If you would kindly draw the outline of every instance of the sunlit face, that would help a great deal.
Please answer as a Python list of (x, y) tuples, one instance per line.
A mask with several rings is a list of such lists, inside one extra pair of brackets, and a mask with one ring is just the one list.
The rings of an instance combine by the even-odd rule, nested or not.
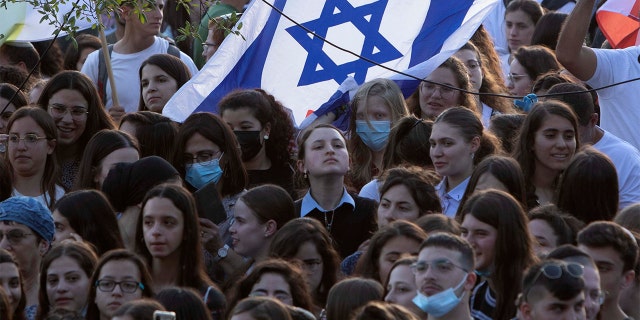
[(604, 304), (608, 305), (617, 304), (620, 293), (624, 283), (624, 274), (623, 269), (624, 264), (621, 255), (612, 247), (604, 247), (600, 248), (590, 247), (580, 244), (579, 243), (579, 248), (591, 256), (597, 267), (600, 278), (600, 286), (602, 290), (606, 292)]
[(123, 6), (126, 10), (124, 15), (124, 21), (127, 26), (133, 26), (143, 36), (150, 37), (159, 34), (162, 26), (164, 4), (165, 6), (165, 0), (156, 0), (151, 2), (155, 2), (155, 5), (143, 11), (146, 18), (145, 24), (143, 23), (133, 8), (128, 6)]
[(218, 158), (222, 155), (223, 151), (220, 146), (209, 140), (203, 136), (199, 133), (195, 133), (186, 141), (185, 146), (184, 154), (183, 154), (185, 158), (191, 157), (192, 158), (200, 154), (211, 154), (213, 158)]
[(526, 70), (520, 63), (517, 59), (513, 59), (510, 65), (510, 73), (508, 78), (507, 87), (509, 90), (511, 95), (518, 96), (524, 96), (530, 93), (535, 79), (532, 79), (528, 74)]
[(8, 121), (11, 116), (16, 109), (15, 105), (12, 103), (8, 103), (9, 101), (10, 100), (0, 97), (0, 111), (3, 111), (0, 115), (0, 134), (8, 133), (7, 132), (7, 127)]
[(388, 189), (384, 194), (381, 195), (380, 202), (377, 213), (378, 215), (378, 224), (379, 228), (383, 227), (396, 220), (402, 220), (413, 221), (417, 220), (420, 214), (420, 210), (407, 187), (403, 184), (398, 184)]
[[(79, 116), (73, 116), (70, 111), (75, 109), (90, 112), (89, 107), (89, 103), (79, 91), (70, 89), (62, 89), (50, 96), (48, 109), (49, 113), (53, 118), (56, 124), (58, 131), (58, 140), (61, 145), (71, 145), (77, 142), (85, 131), (87, 123), (88, 114), (84, 114)], [(66, 113), (60, 115), (52, 110), (52, 107), (58, 107), (66, 110)]]
[(78, 261), (68, 256), (63, 256), (52, 261), (46, 272), (46, 290), (49, 302), (52, 308), (60, 308), (72, 311), (79, 312), (85, 308), (90, 287), (89, 277), (81, 267)]
[(508, 193), (509, 191), (507, 187), (498, 179), (492, 174), (488, 172), (484, 172), (486, 173), (481, 174), (477, 182), (475, 192), (490, 189), (495, 189), (503, 191)]
[[(422, 272), (416, 272), (416, 284), (420, 292), (428, 297), (432, 296), (450, 288), (456, 288), (468, 273), (463, 267), (461, 263), (461, 253), (454, 250), (433, 246), (435, 247), (426, 247), (421, 250), (418, 256), (418, 260), (417, 264), (426, 263), (427, 269)], [(461, 295), (460, 292), (456, 292), (457, 297)]]
[(583, 279), (585, 283), (585, 298), (586, 320), (596, 320), (599, 311), (601, 306), (599, 299), (601, 293), (600, 278), (598, 270), (590, 266), (584, 266), (583, 273)]
[(382, 121), (387, 120), (392, 120), (391, 112), (390, 108), (382, 97), (374, 95), (372, 95), (358, 102), (356, 110), (356, 120)]
[[(8, 141), (8, 158), (16, 175), (22, 177), (30, 177), (39, 175), (43, 175), (48, 155), (52, 154), (56, 145), (55, 140), (39, 139), (33, 143), (29, 143), (22, 139), (17, 142)], [(11, 128), (9, 128), (9, 135), (15, 135), (20, 139), (24, 138), (27, 134), (34, 134), (38, 137), (46, 137), (43, 129), (32, 118), (27, 116), (14, 121)]]
[(385, 283), (392, 265), (404, 254), (417, 255), (420, 247), (420, 242), (405, 236), (397, 236), (387, 241), (382, 247), (378, 259), (380, 283)]
[(539, 129), (535, 132), (533, 150), (535, 157), (535, 173), (553, 173), (558, 174), (568, 166), (576, 150), (576, 133), (570, 121), (563, 117), (551, 114), (544, 119)]
[[(111, 292), (103, 292), (96, 286), (96, 291), (95, 302), (102, 317), (110, 319), (113, 314), (120, 306), (128, 302), (142, 298), (142, 291), (139, 287), (134, 293), (123, 292), (120, 285), (116, 285)], [(98, 280), (110, 280), (118, 282), (127, 281), (141, 282), (141, 274), (136, 264), (128, 260), (111, 260), (104, 264), (100, 271)]]
[(536, 240), (534, 243), (534, 249), (537, 255), (541, 256), (547, 254), (555, 248), (557, 247), (558, 236), (556, 235), (554, 231), (551, 227), (545, 220), (541, 219), (536, 219), (530, 221), (528, 225), (529, 230)]
[(307, 283), (312, 292), (316, 292), (320, 287), (324, 271), (324, 262), (322, 257), (318, 251), (317, 246), (311, 241), (307, 241), (300, 245), (294, 258), (302, 262), (302, 267), (305, 272)]
[(184, 219), (183, 214), (173, 203), (169, 198), (155, 197), (148, 200), (143, 209), (142, 225), (144, 238), (147, 249), (154, 258), (163, 259), (167, 258), (178, 259), (183, 238), (184, 226)]
[(14, 313), (17, 308), (19, 303), (22, 296), (21, 284), (21, 280), (18, 267), (13, 263), (9, 262), (0, 263), (0, 286), (4, 289), (7, 294), (11, 308), (11, 313)]
[(154, 112), (161, 113), (166, 103), (179, 88), (176, 79), (171, 76), (165, 71), (156, 65), (148, 64), (142, 68), (140, 81), (143, 100), (147, 109)]
[[(445, 110), (460, 104), (460, 92), (456, 90), (428, 83), (423, 81), (419, 87), (419, 102), (422, 113), (421, 117), (427, 119), (434, 119)], [(458, 88), (462, 85), (457, 80), (453, 72), (449, 68), (443, 67), (439, 67), (432, 72), (425, 80), (444, 84)]]
[(202, 56), (204, 57), (205, 61), (208, 61), (215, 53), (218, 49), (221, 43), (217, 43), (214, 38), (215, 30), (217, 29), (214, 25), (214, 28), (208, 29), (208, 32), (206, 40), (206, 45), (203, 45), (203, 49)]
[(253, 286), (250, 293), (250, 296), (265, 296), (274, 298), (287, 305), (293, 305), (293, 299), (289, 283), (285, 279), (281, 274), (267, 272), (263, 274), (257, 282)]
[[(39, 241), (36, 234), (28, 227), (22, 224), (13, 222), (8, 223), (4, 222), (0, 222), (0, 233), (7, 235), (8, 232), (17, 232), (12, 230), (17, 230), (25, 236), (17, 243), (13, 244), (10, 244), (6, 236), (0, 240), (0, 247), (10, 252), (14, 257), (20, 269), (23, 276), (31, 275), (39, 269), (41, 258), (49, 247), (44, 241)], [(37, 276), (37, 274), (33, 274), (33, 276)]]
[(54, 240), (52, 244), (55, 245), (59, 244), (62, 241), (68, 239), (72, 239), (71, 234), (77, 232), (71, 227), (69, 222), (67, 218), (61, 214), (59, 210), (54, 210), (52, 215), (54, 220), (55, 229), (55, 233)]
[(429, 141), (431, 145), (430, 154), (435, 169), (438, 174), (443, 177), (451, 177), (455, 179), (470, 176), (473, 170), (473, 160), (472, 156), (479, 146), (479, 138), (475, 138), (468, 142), (463, 136), (460, 129), (445, 122), (434, 123)]
[(530, 45), (533, 33), (535, 29), (535, 23), (528, 14), (521, 10), (515, 10), (505, 14), (505, 20), (506, 34), (510, 51), (513, 52), (522, 46)]
[(320, 176), (330, 175), (345, 176), (349, 168), (349, 154), (347, 149), (345, 140), (339, 132), (331, 128), (318, 128), (313, 130), (304, 144), (305, 152), (304, 160), (298, 162), (298, 167), (301, 172), (308, 172), (310, 179)]
[(389, 273), (389, 280), (387, 288), (388, 293), (385, 297), (386, 302), (394, 303), (409, 308), (416, 308), (412, 301), (416, 294), (417, 289), (415, 277), (409, 265), (398, 265)]
[(259, 219), (256, 213), (241, 200), (238, 200), (234, 207), (234, 222), (229, 229), (231, 235), (233, 248), (236, 253), (246, 257), (256, 257), (267, 249), (266, 247), (269, 243), (267, 239), (266, 230), (266, 223), (262, 223)]
[(498, 230), (492, 226), (479, 220), (469, 213), (464, 216), (464, 219), (461, 225), (462, 237), (468, 241), (474, 250), (475, 258), (475, 269), (481, 271), (489, 271), (493, 264), (495, 253), (495, 247), (497, 238)]
[(474, 92), (478, 92), (482, 84), (483, 76), (480, 57), (472, 50), (465, 49), (455, 52), (454, 56), (463, 62), (469, 75), (470, 80), (472, 88)]

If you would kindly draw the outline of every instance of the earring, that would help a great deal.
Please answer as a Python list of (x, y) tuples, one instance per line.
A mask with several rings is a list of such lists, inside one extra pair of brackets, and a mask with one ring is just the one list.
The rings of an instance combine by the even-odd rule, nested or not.
[(308, 179), (308, 174), (306, 170), (305, 169), (303, 176), (304, 179)]
[(471, 153), (471, 159), (473, 160), (475, 156), (475, 153)]
[(263, 138), (265, 139), (263, 140), (268, 140), (269, 139), (269, 135), (267, 134), (265, 134)]

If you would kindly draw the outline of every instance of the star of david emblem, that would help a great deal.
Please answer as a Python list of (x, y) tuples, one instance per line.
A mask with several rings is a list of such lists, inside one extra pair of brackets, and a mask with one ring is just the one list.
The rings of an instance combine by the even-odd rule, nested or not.
[[(324, 39), (331, 28), (346, 24), (350, 24), (364, 35), (363, 45), (360, 52), (355, 52), (380, 64), (400, 58), (402, 54), (379, 32), (381, 22), (388, 0), (380, 0), (357, 7), (352, 6), (347, 0), (327, 0), (319, 18), (301, 24)], [(312, 84), (332, 79), (338, 83), (342, 83), (351, 74), (358, 83), (363, 83), (366, 78), (367, 71), (373, 64), (357, 57), (355, 60), (342, 63), (335, 62), (323, 49), (324, 41), (319, 38), (307, 33), (304, 29), (298, 26), (293, 26), (285, 29), (308, 53), (298, 84), (300, 86)]]

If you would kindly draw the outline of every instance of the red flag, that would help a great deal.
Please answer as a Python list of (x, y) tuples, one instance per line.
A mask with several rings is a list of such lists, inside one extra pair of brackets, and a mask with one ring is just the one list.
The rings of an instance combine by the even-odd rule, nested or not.
[(612, 48), (625, 48), (630, 46), (639, 45), (638, 40), (638, 30), (640, 27), (640, 21), (639, 17), (640, 9), (640, 0), (608, 0), (599, 8), (596, 14), (596, 19), (601, 30), (610, 44)]

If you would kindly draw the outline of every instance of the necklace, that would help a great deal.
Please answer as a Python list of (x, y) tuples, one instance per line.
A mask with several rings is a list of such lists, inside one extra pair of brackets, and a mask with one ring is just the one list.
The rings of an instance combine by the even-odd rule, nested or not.
[(333, 209), (331, 212), (331, 220), (329, 221), (327, 217), (327, 215), (328, 211), (322, 212), (324, 213), (324, 217), (325, 225), (329, 233), (331, 233), (332, 224), (335, 217), (335, 212)]

